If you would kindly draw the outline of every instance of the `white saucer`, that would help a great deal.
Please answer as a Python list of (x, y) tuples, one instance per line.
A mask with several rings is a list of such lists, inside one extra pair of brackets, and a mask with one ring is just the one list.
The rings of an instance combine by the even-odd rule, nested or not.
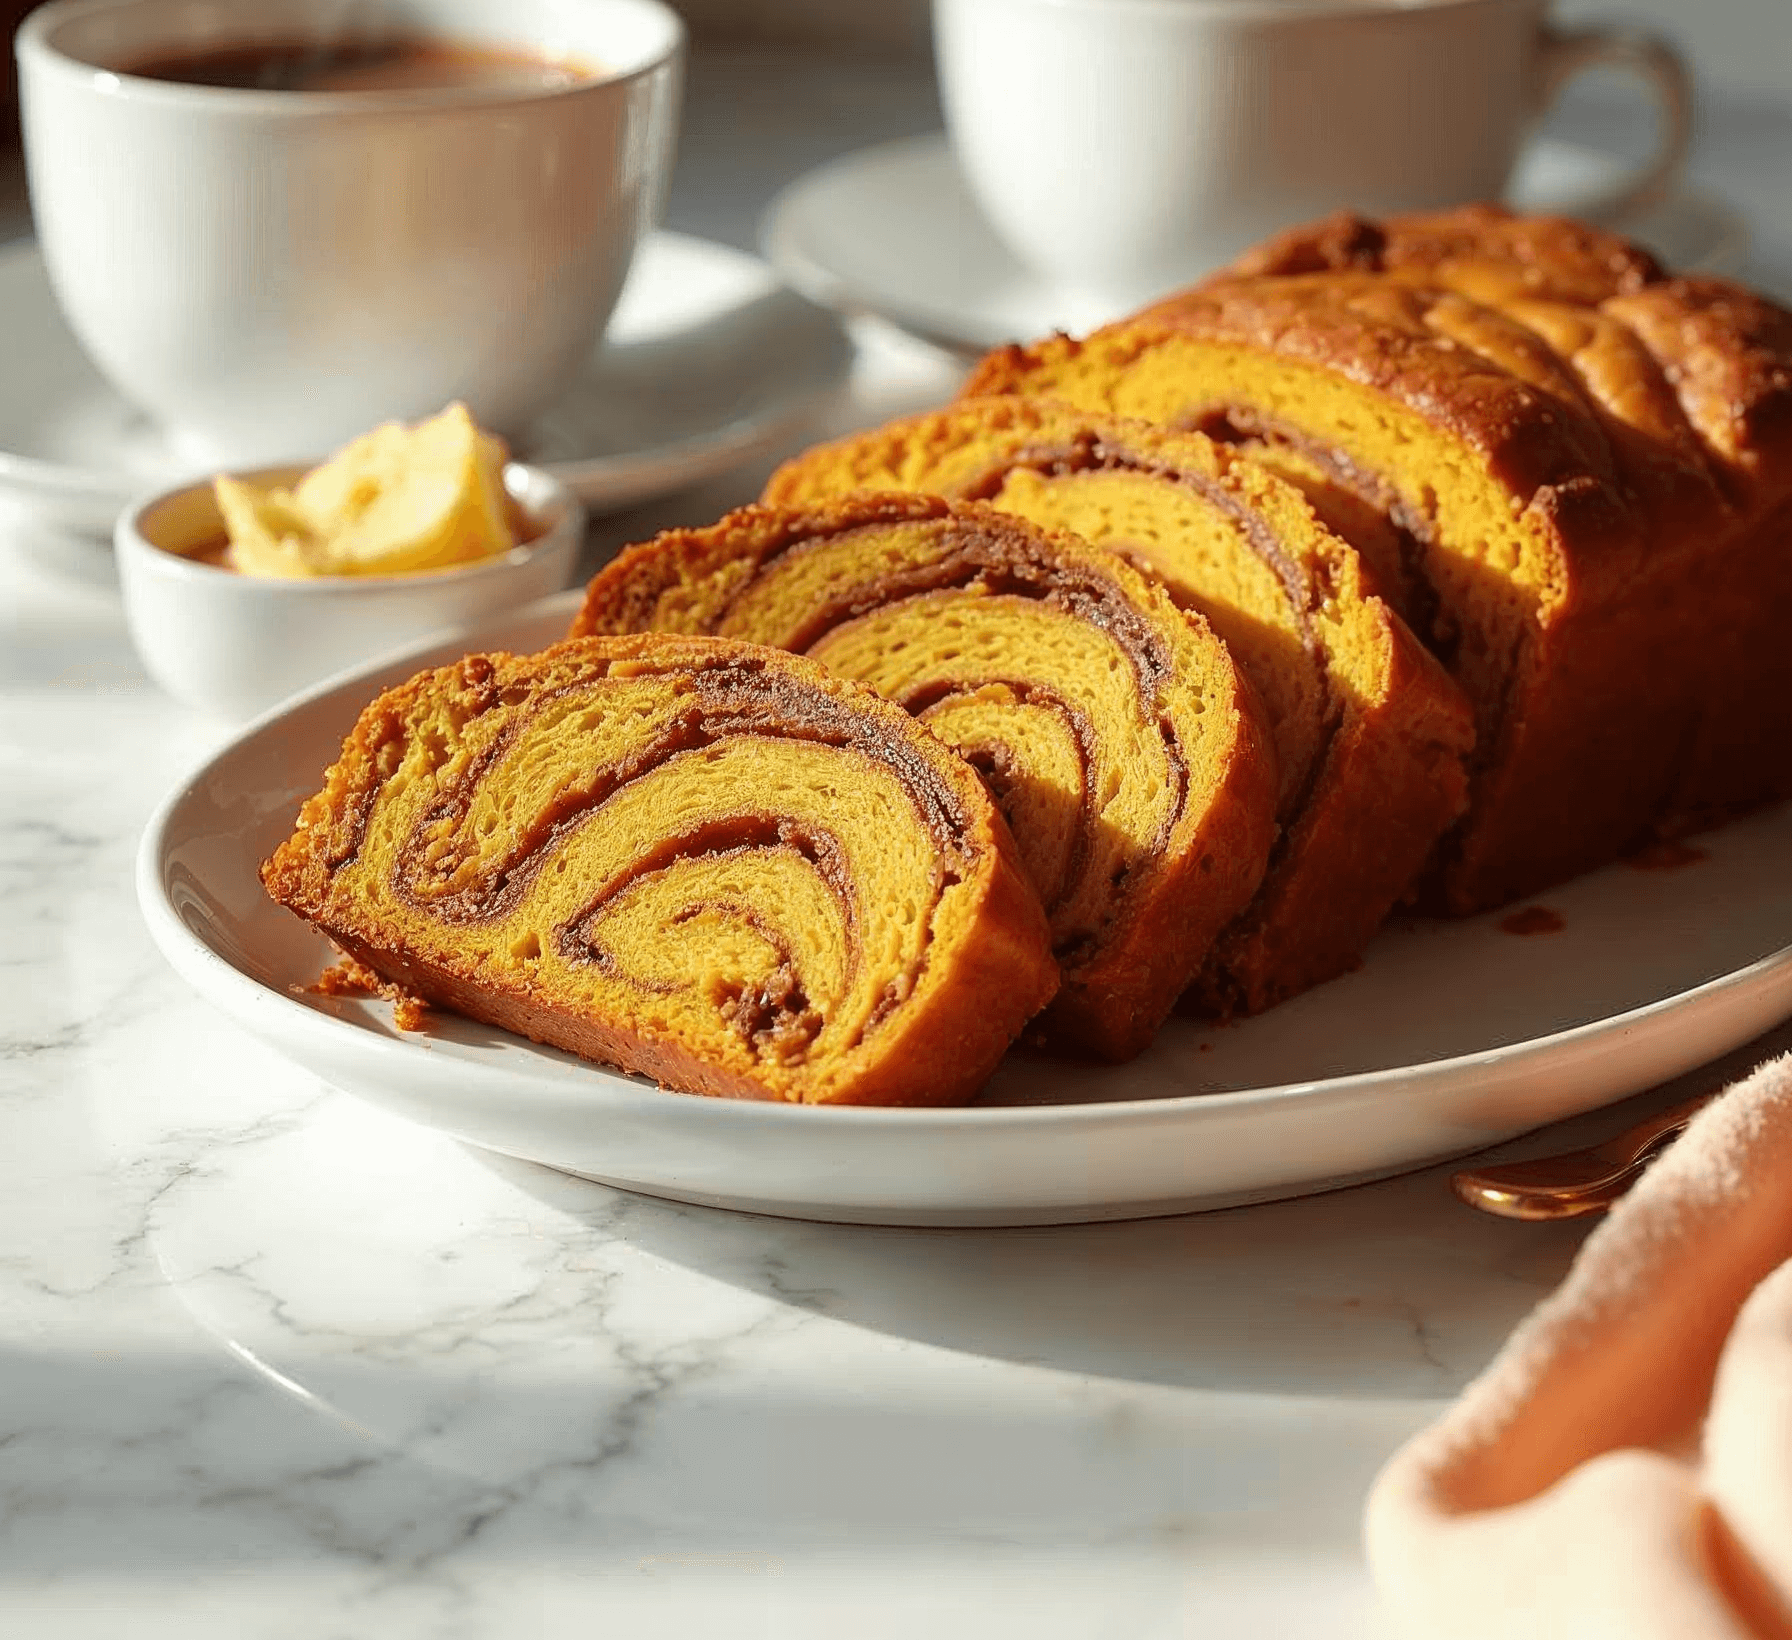
[[(1058, 291), (1022, 267), (1004, 247), (973, 204), (942, 132), (867, 148), (820, 167), (790, 185), (774, 200), (761, 224), (761, 246), (770, 261), (795, 289), (845, 314), (873, 314), (950, 351), (971, 354), (1060, 329), (1077, 334), (1123, 314), (1087, 296)], [(1740, 214), (1708, 194), (1684, 187), (1623, 225), (1624, 231), (1646, 244), (1671, 266), (1682, 271), (1727, 271), (1739, 265), (1747, 251), (1748, 229)], [(1511, 192), (1512, 203), (1524, 209), (1575, 215), (1577, 202), (1593, 198), (1623, 168), (1620, 161), (1590, 148), (1547, 139), (1535, 142), (1523, 158)]]
[(487, 1148), (654, 1195), (793, 1217), (890, 1224), (1033, 1224), (1148, 1216), (1301, 1194), (1467, 1152), (1652, 1086), (1747, 1042), (1792, 1012), (1792, 806), (1781, 806), (1700, 840), (1709, 857), (1677, 871), (1613, 866), (1545, 896), (1566, 925), (1554, 934), (1520, 938), (1499, 929), (1500, 913), (1458, 922), (1404, 920), (1377, 938), (1359, 970), (1257, 1018), (1219, 1029), (1177, 1017), (1132, 1064), (1106, 1068), (1013, 1052), (973, 1108), (943, 1111), (806, 1108), (698, 1098), (666, 1091), (470, 1021), (436, 1015), (425, 1035), (396, 1033), (386, 1004), (313, 996), (306, 988), (332, 956), (325, 940), (266, 898), (256, 874), (365, 703), (381, 687), (478, 646), (531, 650), (563, 633), (579, 593), (481, 622), (456, 640), (388, 660), (286, 705), (244, 732), (179, 789), (151, 821), (138, 858), (138, 896), (153, 937), (178, 972), (240, 1024), (333, 1085)]
[[(830, 404), (848, 374), (853, 348), (838, 319), (793, 292), (758, 258), (699, 238), (662, 231), (642, 245), (607, 336), (585, 376), (515, 453), (566, 482), (591, 509), (616, 510), (723, 472), (795, 434)], [(91, 366), (59, 313), (36, 247), (26, 244), (0, 252), (0, 509), (32, 528), (102, 546), (122, 508), (142, 492), (201, 476), (152, 421), (121, 399)]]

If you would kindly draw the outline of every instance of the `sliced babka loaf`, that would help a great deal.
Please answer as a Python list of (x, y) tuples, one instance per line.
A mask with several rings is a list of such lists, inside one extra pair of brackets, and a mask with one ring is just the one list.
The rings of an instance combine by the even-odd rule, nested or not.
[(1439, 835), (1462, 811), (1472, 724), (1461, 693), (1385, 602), (1368, 590), (1358, 554), (1319, 523), (1298, 490), (1206, 438), (1040, 400), (1008, 398), (970, 400), (814, 449), (785, 464), (766, 487), (768, 504), (809, 504), (857, 490), (912, 489), (989, 503), (1119, 552), (1163, 584), (1178, 606), (1198, 610), (1224, 640), (1267, 704), (1278, 758), (1280, 837), (1256, 900), (1218, 940), (1196, 984), (1195, 1000), (1213, 1012), (1255, 1011), (1348, 969), (1423, 866)]
[(1045, 922), (1006, 827), (974, 772), (904, 711), (801, 658), (727, 641), (651, 636), (569, 641), (535, 656), (480, 655), (416, 677), (369, 704), (290, 838), (262, 868), (271, 896), (324, 930), (352, 957), (427, 1001), (692, 1092), (814, 1103), (937, 1104), (967, 1100), (1058, 982)]
[[(1496, 903), (1607, 860), (1655, 826), (1777, 795), (1792, 781), (1792, 723), (1784, 648), (1765, 633), (1791, 616), (1783, 545), (1792, 479), (1792, 316), (1736, 286), (1713, 280), (1657, 280), (1644, 257), (1613, 269), (1614, 293), (1591, 303), (1524, 294), (1518, 228), (1506, 224), (1475, 251), (1467, 223), (1452, 249), (1433, 218), (1428, 251), (1394, 252), (1393, 265), (1274, 276), (1227, 275), (1079, 342), (1063, 338), (991, 355), (972, 377), (969, 393), (1026, 392), (1203, 431), (1241, 446), (1303, 486), (1324, 518), (1360, 548), (1380, 586), (1454, 673), (1477, 714), (1470, 812), (1442, 853), (1440, 888), (1446, 904), (1465, 911)], [(1598, 249), (1532, 284), (1546, 293), (1598, 289)], [(1437, 274), (1427, 282), (1414, 271), (1428, 254)]]
[(703, 530), (671, 532), (625, 552), (593, 579), (575, 633), (659, 629), (720, 633), (800, 651), (902, 703), (989, 779), (1048, 915), (1064, 984), (1046, 1020), (1060, 1037), (1114, 1059), (1140, 1051), (1201, 966), (1215, 938), (1256, 894), (1275, 832), (1276, 767), (1260, 705), (1221, 641), (1118, 557), (996, 510), (917, 494), (857, 497), (812, 510), (746, 508)]

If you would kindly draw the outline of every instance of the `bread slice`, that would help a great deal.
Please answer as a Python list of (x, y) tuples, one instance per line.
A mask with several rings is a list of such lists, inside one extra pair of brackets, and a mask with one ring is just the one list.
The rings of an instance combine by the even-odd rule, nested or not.
[(1008, 397), (971, 400), (812, 449), (785, 464), (770, 480), (763, 499), (774, 505), (812, 504), (856, 490), (913, 489), (985, 501), (1041, 524), (1073, 529), (1093, 544), (1115, 550), (1164, 586), (1179, 607), (1198, 611), (1227, 644), (1266, 704), (1278, 757), (1280, 837), (1259, 894), (1221, 936), (1197, 980), (1193, 1000), (1215, 1013), (1259, 1010), (1348, 969), (1421, 870), (1436, 840), (1463, 810), (1466, 786), (1462, 760), (1473, 739), (1468, 708), (1458, 689), (1371, 586), (1356, 552), (1319, 523), (1299, 490), (1209, 439), (1044, 400)]
[(916, 495), (863, 496), (813, 509), (744, 508), (705, 530), (673, 531), (626, 551), (593, 579), (575, 633), (656, 630), (711, 632), (801, 651), (899, 701), (986, 775), (1049, 918), (1064, 985), (1044, 1021), (1058, 1039), (1117, 1060), (1145, 1047), (1220, 935), (1257, 892), (1275, 832), (1276, 764), (1261, 706), (1221, 641), (1118, 557), (990, 508)]
[(946, 1104), (968, 1100), (1058, 983), (1045, 922), (1008, 832), (975, 774), (905, 711), (799, 657), (727, 641), (651, 635), (566, 642), (535, 656), (477, 655), (416, 677), (370, 703), (288, 839), (262, 867), (268, 893), (331, 936), (350, 956), (427, 1001), (689, 1092), (809, 1103)]

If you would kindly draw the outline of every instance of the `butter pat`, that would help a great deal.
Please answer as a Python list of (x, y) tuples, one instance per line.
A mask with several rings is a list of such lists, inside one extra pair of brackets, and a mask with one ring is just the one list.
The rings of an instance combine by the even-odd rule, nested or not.
[(327, 462), (305, 475), (293, 489), (264, 488), (219, 475), (213, 489), (229, 538), (228, 563), (246, 575), (283, 578), (416, 574), (501, 556), (516, 545), (501, 477), (506, 453), (501, 441), (480, 431), (464, 406), (458, 403), (415, 427), (388, 423), (354, 441)]

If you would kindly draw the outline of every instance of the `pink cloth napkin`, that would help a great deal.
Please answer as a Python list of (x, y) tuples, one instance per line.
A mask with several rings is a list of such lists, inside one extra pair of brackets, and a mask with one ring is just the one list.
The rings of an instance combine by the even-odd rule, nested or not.
[(1792, 1055), (1768, 1063), (1712, 1104), (1586, 1242), (1563, 1285), (1519, 1327), (1497, 1358), (1438, 1422), (1415, 1437), (1387, 1464), (1369, 1496), (1366, 1529), (1371, 1566), (1398, 1632), (1429, 1637), (1625, 1640), (1792, 1640)]

